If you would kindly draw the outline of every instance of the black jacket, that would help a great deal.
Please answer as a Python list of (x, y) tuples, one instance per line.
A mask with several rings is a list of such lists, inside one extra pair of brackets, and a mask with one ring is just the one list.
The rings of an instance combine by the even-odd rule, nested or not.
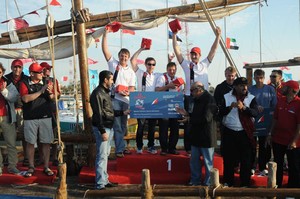
[(216, 114), (218, 109), (214, 99), (207, 91), (203, 91), (205, 92), (198, 98), (194, 99), (194, 104), (192, 113), (190, 113), (190, 123), (191, 145), (198, 147), (205, 148), (216, 147), (217, 142), (216, 131)]
[(114, 119), (115, 116), (121, 116), (123, 115), (123, 111), (114, 111), (113, 108), (111, 97), (110, 98), (109, 92), (110, 90), (101, 85), (98, 86), (98, 87), (94, 89), (90, 97), (90, 103), (93, 111), (92, 120), (92, 124), (97, 127), (101, 134), (105, 134), (105, 128), (111, 128), (113, 127)]

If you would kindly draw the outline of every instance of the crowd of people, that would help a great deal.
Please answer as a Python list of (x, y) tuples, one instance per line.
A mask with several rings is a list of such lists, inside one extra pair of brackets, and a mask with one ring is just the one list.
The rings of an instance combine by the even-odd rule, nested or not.
[[(115, 154), (117, 158), (122, 158), (133, 152), (126, 148), (124, 137), (127, 132), (127, 123), (129, 111), (129, 96), (132, 91), (153, 92), (183, 92), (183, 107), (176, 107), (176, 111), (181, 114), (182, 118), (137, 119), (136, 146), (136, 154), (146, 153), (157, 155), (158, 151), (154, 143), (155, 127), (158, 123), (160, 149), (159, 154), (163, 156), (180, 154), (176, 148), (179, 137), (179, 124), (184, 123), (184, 148), (190, 159), (191, 178), (188, 185), (192, 186), (201, 185), (210, 185), (210, 171), (213, 166), (213, 160), (215, 149), (217, 145), (217, 129), (219, 129), (221, 140), (220, 151), (224, 161), (224, 175), (223, 182), (225, 186), (234, 186), (234, 173), (238, 167), (240, 176), (240, 186), (249, 188), (251, 176), (257, 167), (261, 175), (268, 175), (266, 164), (272, 159), (278, 164), (276, 176), (278, 187), (282, 186), (284, 164), (288, 165), (288, 187), (300, 188), (300, 100), (298, 96), (299, 88), (298, 82), (291, 80), (286, 82), (282, 82), (282, 70), (273, 70), (270, 76), (270, 84), (265, 84), (265, 72), (261, 69), (255, 70), (254, 77), (255, 85), (248, 87), (249, 81), (244, 77), (237, 77), (237, 72), (235, 68), (230, 66), (225, 69), (225, 80), (217, 86), (213, 96), (209, 92), (208, 69), (215, 55), (221, 36), (221, 31), (218, 26), (215, 30), (216, 37), (207, 56), (201, 60), (201, 49), (197, 47), (192, 48), (190, 52), (190, 61), (184, 58), (176, 40), (176, 31), (173, 35), (173, 49), (178, 62), (184, 71), (185, 83), (181, 85), (176, 84), (174, 80), (178, 79), (177, 73), (177, 64), (171, 61), (167, 64), (165, 73), (155, 73), (156, 59), (148, 56), (144, 61), (145, 71), (138, 66), (138, 55), (148, 49), (143, 45), (130, 57), (129, 49), (123, 48), (118, 52), (118, 59), (114, 58), (108, 48), (108, 34), (111, 30), (105, 29), (102, 40), (102, 48), (103, 54), (108, 64), (108, 70), (104, 70), (99, 73), (99, 85), (95, 88), (90, 97), (90, 104), (93, 112), (92, 119), (92, 127), (96, 140), (96, 159), (95, 164), (96, 180), (96, 189), (102, 190), (108, 187), (114, 187), (118, 184), (109, 181), (107, 170), (108, 157), (111, 151), (111, 141), (115, 142)], [(54, 92), (60, 93), (59, 86), (53, 87), (59, 83), (50, 77), (51, 66), (47, 63), (32, 63), (29, 68), (30, 75), (26, 76), (23, 72), (23, 64), (21, 60), (14, 60), (11, 65), (11, 73), (4, 76), (5, 68), (0, 63), (0, 124), (8, 154), (8, 172), (12, 174), (20, 173), (17, 167), (16, 130), (24, 134), (23, 146), (24, 156), (23, 164), (29, 167), (24, 177), (30, 177), (34, 175), (35, 167), (34, 156), (36, 143), (39, 147), (40, 164), (44, 164), (44, 174), (50, 176), (55, 175), (49, 167), (50, 149), (54, 139), (55, 117), (57, 113), (54, 102), (55, 98)], [(257, 135), (255, 127), (255, 118), (266, 111), (273, 112), (272, 121), (266, 128), (265, 132)], [(146, 123), (148, 127), (148, 137), (147, 151), (144, 150), (143, 139)], [(202, 182), (202, 173), (200, 156), (204, 157), (205, 175)], [(3, 159), (0, 152), (0, 175), (2, 175)], [(257, 147), (258, 149), (258, 167), (256, 161)]]
[[(287, 82), (282, 82), (282, 72), (278, 70), (273, 70), (270, 76), (270, 85), (264, 84), (265, 78), (265, 72), (258, 68), (254, 73), (255, 85), (248, 87), (249, 81), (244, 77), (237, 77), (237, 72), (235, 68), (230, 66), (225, 69), (225, 81), (217, 85), (213, 97), (208, 91), (208, 69), (213, 59), (220, 41), (221, 31), (218, 26), (215, 30), (216, 37), (209, 52), (208, 56), (201, 60), (201, 49), (197, 47), (192, 48), (190, 52), (191, 61), (184, 59), (176, 40), (177, 32), (173, 32), (173, 49), (178, 62), (184, 71), (185, 79), (185, 86), (175, 84), (177, 67), (176, 63), (169, 60), (165, 73), (155, 73), (156, 60), (152, 57), (145, 58), (145, 71), (138, 66), (138, 55), (149, 48), (142, 46), (136, 51), (130, 60), (130, 52), (124, 48), (119, 51), (118, 60), (113, 57), (108, 48), (107, 37), (110, 30), (105, 30), (102, 41), (102, 51), (108, 63), (108, 71), (103, 71), (99, 75), (100, 80), (99, 85), (94, 91), (91, 98), (97, 105), (92, 107), (97, 121), (93, 119), (94, 131), (97, 135), (96, 188), (101, 189), (117, 185), (108, 181), (107, 168), (107, 158), (109, 149), (102, 147), (108, 145), (111, 138), (106, 137), (113, 131), (117, 157), (122, 158), (131, 153), (125, 148), (124, 136), (127, 132), (126, 127), (130, 92), (134, 91), (151, 92), (184, 92), (184, 107), (177, 107), (176, 111), (183, 116), (179, 119), (170, 118), (144, 119), (137, 119), (138, 123), (136, 135), (136, 154), (144, 154), (143, 138), (146, 124), (148, 122), (148, 141), (146, 153), (157, 155), (158, 151), (154, 144), (154, 137), (155, 125), (158, 124), (159, 130), (160, 155), (178, 155), (176, 148), (179, 136), (179, 123), (184, 123), (184, 147), (190, 158), (191, 179), (188, 185), (192, 186), (199, 185), (210, 185), (210, 179), (209, 172), (213, 166), (214, 149), (217, 145), (217, 128), (221, 135), (221, 144), (220, 149), (224, 162), (224, 175), (223, 182), (225, 186), (233, 186), (235, 169), (238, 168), (240, 176), (240, 187), (251, 187), (250, 180), (257, 167), (261, 175), (268, 175), (266, 164), (273, 158), (280, 168), (277, 171), (277, 183), (280, 188), (282, 184), (284, 157), (286, 153), (289, 175), (288, 187), (300, 187), (300, 163), (299, 159), (300, 151), (300, 118), (299, 99), (297, 95), (299, 88), (298, 82), (291, 80)], [(273, 120), (265, 129), (266, 133), (256, 134), (255, 123), (255, 118), (266, 110), (274, 112)], [(112, 101), (109, 110), (110, 114), (114, 119), (107, 116), (106, 112), (105, 99), (109, 99), (109, 94)], [(200, 156), (203, 156), (205, 171), (204, 181), (202, 181), (202, 174)], [(258, 168), (256, 159), (257, 149), (258, 148)], [(271, 147), (274, 154), (271, 158)], [(102, 95), (104, 89), (106, 97)], [(102, 160), (105, 165), (100, 165)], [(117, 89), (121, 85), (123, 89)], [(104, 72), (108, 75), (103, 76)]]

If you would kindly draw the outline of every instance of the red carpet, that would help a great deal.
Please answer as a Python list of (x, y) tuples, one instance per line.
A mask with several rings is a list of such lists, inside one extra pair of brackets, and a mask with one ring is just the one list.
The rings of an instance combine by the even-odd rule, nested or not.
[[(21, 175), (17, 175), (9, 174), (6, 167), (3, 168), (3, 173), (1, 177), (0, 175), (0, 184), (7, 184), (22, 185), (35, 183), (42, 184), (51, 184), (53, 183), (57, 173), (57, 168), (55, 167), (50, 166), (51, 170), (55, 173), (53, 176), (46, 176), (43, 172), (43, 166), (39, 166), (35, 168), (35, 172), (33, 176), (28, 178), (25, 177)], [(28, 168), (27, 167), (23, 167), (21, 163), (16, 167), (21, 171), (27, 171)], [(25, 172), (21, 172), (21, 174), (23, 173)]]

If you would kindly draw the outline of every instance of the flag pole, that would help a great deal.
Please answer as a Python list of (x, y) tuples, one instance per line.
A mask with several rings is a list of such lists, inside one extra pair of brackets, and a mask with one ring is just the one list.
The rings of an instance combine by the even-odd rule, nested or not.
[[(240, 74), (230, 54), (221, 36), (220, 43), (220, 44), (227, 59), (231, 66), (235, 68), (237, 72), (237, 76), (240, 77)], [(216, 35), (215, 28), (216, 30), (216, 23), (215, 25), (214, 21), (211, 16), (207, 9), (205, 4), (203, 0), (198, 0), (203, 10), (210, 25), (213, 30), (213, 31)]]

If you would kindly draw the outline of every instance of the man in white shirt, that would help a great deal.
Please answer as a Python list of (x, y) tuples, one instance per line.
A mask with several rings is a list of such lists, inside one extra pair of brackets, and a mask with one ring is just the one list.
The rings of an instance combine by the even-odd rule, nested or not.
[[(113, 100), (113, 104), (114, 110), (120, 110), (126, 111), (129, 107), (129, 93), (135, 90), (136, 79), (135, 74), (131, 67), (127, 64), (130, 57), (130, 53), (127, 49), (123, 48), (119, 51), (118, 55), (119, 61), (113, 58), (108, 48), (107, 39), (107, 33), (112, 31), (110, 30), (106, 30), (103, 35), (102, 44), (102, 49), (104, 56), (108, 63), (109, 69), (114, 75), (114, 88), (112, 88), (111, 92)], [(127, 116), (126, 115), (115, 118), (113, 128), (114, 132), (114, 136), (116, 151), (116, 157), (124, 157), (124, 154), (130, 154), (130, 151), (125, 149), (125, 144), (124, 137), (127, 132)], [(128, 89), (122, 89), (119, 91), (117, 90), (119, 85)]]

